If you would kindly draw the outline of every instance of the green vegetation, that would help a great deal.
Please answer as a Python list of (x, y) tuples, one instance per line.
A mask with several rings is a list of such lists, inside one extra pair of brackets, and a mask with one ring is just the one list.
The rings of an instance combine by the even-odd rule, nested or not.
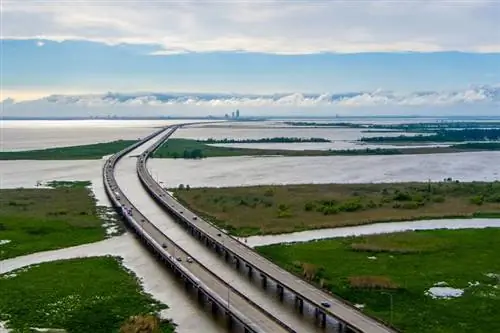
[(52, 188), (87, 188), (91, 186), (91, 182), (89, 181), (51, 181), (46, 183), (46, 186), (48, 186)]
[[(326, 240), (289, 245), (274, 245), (257, 248), (257, 251), (286, 269), (341, 297), (354, 304), (364, 305), (363, 311), (391, 324), (391, 297), (393, 302), (392, 324), (401, 331), (410, 333), (433, 332), (445, 333), (492, 332), (500, 332), (500, 309), (498, 305), (500, 300), (500, 262), (497, 257), (500, 250), (500, 229), (490, 228), (486, 229), (421, 231)], [(461, 297), (450, 299), (434, 299), (425, 293), (430, 288), (442, 281), (448, 283), (449, 287), (463, 289), (464, 293)]]
[(410, 136), (402, 135), (394, 137), (363, 137), (359, 141), (377, 143), (381, 142), (385, 143), (400, 142), (455, 142), (478, 141), (496, 141), (500, 140), (500, 129), (464, 129), (462, 130), (441, 130), (435, 134), (431, 135), (422, 135)]
[(196, 140), (188, 139), (169, 139), (154, 153), (153, 157), (158, 158), (183, 158), (192, 159), (212, 157), (247, 156), (264, 156), (268, 155), (291, 156), (322, 156), (345, 155), (378, 155), (401, 154), (400, 150), (394, 149), (376, 149), (344, 150), (294, 150), (262, 149), (238, 148), (213, 146)]
[(394, 131), (417, 132), (434, 132), (449, 129), (496, 129), (500, 128), (500, 122), (496, 121), (471, 121), (467, 122), (463, 121), (448, 121), (446, 122), (434, 122), (387, 124), (369, 124), (342, 122), (284, 122), (288, 125), (300, 127), (335, 127), (358, 128)]
[(99, 159), (107, 155), (113, 154), (135, 143), (135, 140), (120, 140), (111, 142), (77, 146), (65, 147), (23, 151), (4, 151), (0, 152), (0, 160), (70, 160), (93, 159)]
[[(0, 240), (9, 241), (0, 246), (0, 260), (36, 252), (55, 249), (98, 241), (105, 238), (105, 232), (103, 222), (99, 216), (104, 216), (106, 208), (95, 206), (95, 201), (90, 190), (85, 187), (89, 182), (53, 182), (54, 189), (0, 189)], [(111, 219), (105, 223), (112, 223)]]
[(337, 127), (356, 128), (367, 128), (371, 127), (369, 125), (353, 123), (345, 122), (285, 122), (283, 123), (290, 126), (303, 127)]
[[(120, 328), (131, 316), (151, 314), (155, 314), (166, 307), (153, 299), (150, 295), (144, 293), (133, 273), (127, 272), (115, 258), (110, 257), (66, 260), (42, 264), (0, 275), (0, 289), (2, 293), (0, 300), (0, 320), (8, 322), (8, 326), (15, 332), (30, 332), (30, 327), (63, 329), (71, 333), (101, 333), (118, 332)], [(174, 328), (171, 323), (163, 322), (160, 326), (162, 333), (173, 332)]]
[(476, 150), (487, 150), (491, 151), (496, 150), (500, 150), (500, 142), (478, 142), (476, 143), (468, 143), (453, 145), (452, 147), (457, 149)]
[(473, 217), (487, 217), (500, 216), (500, 182), (488, 183), (477, 182), (469, 183), (460, 183), (447, 178), (444, 182), (434, 183), (357, 184), (294, 185), (276, 186), (262, 186), (227, 188), (202, 188), (196, 189), (184, 187), (175, 190), (176, 197), (191, 208), (234, 235), (245, 236), (260, 234), (277, 234), (312, 229), (358, 225), (369, 223), (436, 218)]
[(377, 148), (338, 150), (294, 150), (239, 148), (212, 146), (205, 143), (190, 139), (169, 139), (152, 155), (156, 158), (174, 158), (195, 159), (211, 157), (252, 156), (351, 156), (384, 155), (423, 154), (457, 153), (475, 151), (498, 150), (498, 146), (484, 144), (476, 146), (473, 144), (461, 144), (449, 147), (436, 147), (384, 149)]
[(330, 142), (332, 141), (322, 138), (309, 138), (287, 137), (275, 137), (271, 138), (251, 139), (231, 139), (227, 138), (223, 139), (215, 139), (211, 138), (206, 140), (197, 140), (197, 142), (209, 144), (223, 143), (312, 143)]

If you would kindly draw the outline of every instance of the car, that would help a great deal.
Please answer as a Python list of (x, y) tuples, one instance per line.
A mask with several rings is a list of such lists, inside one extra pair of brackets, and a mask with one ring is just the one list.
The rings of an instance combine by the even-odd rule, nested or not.
[(222, 233), (217, 233), (217, 237), (218, 235), (220, 238), (221, 234)]
[(330, 307), (330, 303), (326, 302), (321, 302), (321, 305), (326, 308), (329, 308)]
[(163, 243), (162, 246), (162, 248), (166, 249), (167, 248), (167, 244), (165, 243)]
[(192, 263), (193, 261), (191, 257), (187, 257), (186, 260), (188, 263)]
[(180, 262), (182, 261), (182, 258), (181, 257), (177, 257), (176, 260)]
[(181, 214), (185, 213), (183, 211), (179, 211), (180, 215)]
[(193, 220), (197, 220), (197, 216), (195, 216), (194, 215)]

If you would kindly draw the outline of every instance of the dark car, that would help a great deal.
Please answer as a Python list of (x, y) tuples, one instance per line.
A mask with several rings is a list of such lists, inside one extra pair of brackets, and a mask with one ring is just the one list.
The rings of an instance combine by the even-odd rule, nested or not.
[(331, 305), (327, 302), (321, 302), (321, 305), (326, 308), (329, 308), (330, 306)]

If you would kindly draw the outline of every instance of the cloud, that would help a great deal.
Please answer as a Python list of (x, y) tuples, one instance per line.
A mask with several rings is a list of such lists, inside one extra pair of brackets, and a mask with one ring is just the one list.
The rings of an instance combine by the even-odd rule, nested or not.
[(311, 107), (374, 107), (381, 106), (420, 107), (431, 106), (436, 107), (443, 106), (488, 104), (500, 106), (500, 86), (479, 86), (455, 91), (444, 91), (416, 92), (405, 94), (400, 94), (395, 92), (378, 90), (371, 92), (359, 92), (340, 94), (309, 94), (297, 93), (266, 95), (220, 94), (184, 93), (114, 93), (78, 95), (53, 95), (35, 100), (18, 102), (13, 104), (23, 104), (44, 103), (48, 105), (76, 105), (88, 107), (123, 106), (148, 106), (152, 107), (171, 106), (193, 106), (206, 108), (229, 107), (233, 108), (242, 107), (300, 107), (304, 108)]
[(500, 34), (493, 32), (500, 30), (500, 5), (499, 1), (479, 0), (470, 1), (456, 0), (431, 1), (427, 0), (395, 1), (372, 0), (354, 1), (298, 0), (294, 1), (276, 0), (235, 1), (210, 0), (203, 1), (169, 1), (147, 0), (109, 1), (84, 0), (76, 2), (64, 0), (42, 2), (34, 0), (5, 0), (2, 6), (3, 39), (44, 39), (57, 41), (70, 40), (89, 40), (113, 45), (122, 43), (159, 45), (160, 49), (153, 55), (167, 55), (186, 52), (239, 51), (260, 52), (282, 54), (306, 54), (324, 52), (355, 53), (359, 52), (436, 51), (500, 52)]

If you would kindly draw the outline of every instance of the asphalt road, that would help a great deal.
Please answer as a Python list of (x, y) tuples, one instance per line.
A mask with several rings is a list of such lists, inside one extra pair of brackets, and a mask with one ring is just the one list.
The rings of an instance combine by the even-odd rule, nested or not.
[[(114, 194), (120, 198), (121, 207), (132, 208), (131, 213), (128, 215), (141, 226), (141, 227), (161, 249), (163, 253), (176, 259), (176, 262), (185, 270), (196, 277), (202, 285), (207, 286), (209, 290), (223, 302), (227, 301), (230, 310), (235, 313), (239, 317), (255, 325), (264, 332), (277, 333), (290, 331), (281, 325), (271, 316), (263, 312), (259, 307), (252, 304), (238, 292), (234, 290), (225, 282), (215, 275), (201, 263), (195, 260), (187, 260), (192, 256), (169, 238), (157, 228), (138, 210), (121, 189), (114, 176), (114, 170), (107, 169), (107, 181), (111, 187)], [(124, 158), (136, 155), (141, 152), (156, 141), (159, 137), (155, 137), (146, 143), (127, 154)], [(117, 164), (118, 167), (123, 160), (119, 160)]]
[[(361, 332), (370, 333), (391, 333), (397, 331), (384, 325), (375, 319), (364, 314), (353, 306), (346, 303), (342, 300), (319, 289), (286, 271), (261, 256), (241, 242), (223, 232), (192, 212), (182, 205), (171, 196), (170, 196), (157, 182), (153, 182), (147, 185), (157, 194), (161, 196), (162, 203), (171, 207), (183, 216), (200, 230), (224, 247), (237, 256), (274, 280), (277, 281), (287, 289), (300, 296), (308, 302), (321, 309), (332, 317), (336, 318)], [(331, 306), (327, 308), (320, 305), (325, 302)], [(164, 135), (161, 140), (168, 140), (168, 132), (167, 135)], [(143, 170), (138, 172), (147, 172), (145, 165)]]

